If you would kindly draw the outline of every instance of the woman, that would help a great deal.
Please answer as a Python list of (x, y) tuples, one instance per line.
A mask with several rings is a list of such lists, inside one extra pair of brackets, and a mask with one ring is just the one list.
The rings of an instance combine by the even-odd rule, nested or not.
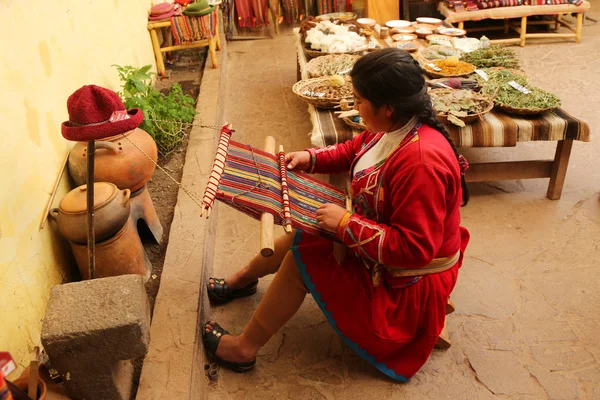
[(351, 73), (356, 106), (368, 130), (344, 144), (287, 154), (288, 169), (321, 173), (350, 171), (354, 214), (334, 204), (325, 204), (316, 212), (320, 228), (334, 233), (349, 248), (345, 257), (335, 250), (333, 242), (300, 232), (283, 237), (276, 242), (274, 255), (269, 259), (258, 255), (243, 269), (227, 279), (209, 279), (208, 292), (212, 301), (221, 302), (255, 293), (259, 277), (278, 272), (241, 336), (232, 336), (212, 320), (204, 326), (203, 338), (206, 349), (224, 365), (241, 372), (253, 368), (258, 350), (284, 325), (299, 308), (307, 292), (311, 293), (336, 331), (351, 348), (385, 374), (399, 381), (406, 381), (422, 367), (432, 351), (444, 324), (446, 303), (455, 284), (469, 235), (460, 225), (459, 207), (469, 199), (463, 174), (466, 163), (458, 154), (445, 129), (436, 119), (419, 65), (408, 53), (398, 49), (385, 49), (367, 55), (358, 60)]

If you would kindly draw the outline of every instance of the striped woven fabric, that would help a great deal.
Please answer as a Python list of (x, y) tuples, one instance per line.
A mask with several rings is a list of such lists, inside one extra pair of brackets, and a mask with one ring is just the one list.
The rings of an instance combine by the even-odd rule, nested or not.
[(317, 10), (318, 14), (323, 14), (335, 12), (348, 12), (352, 11), (352, 0), (317, 0)]
[[(462, 128), (453, 125), (445, 126), (458, 148), (482, 147), (514, 147), (518, 142), (539, 141), (577, 140), (587, 142), (589, 141), (590, 129), (587, 123), (572, 116), (561, 109), (535, 117), (519, 117), (496, 111), (487, 113), (481, 121), (477, 121)], [(313, 131), (311, 137), (312, 145), (319, 147), (344, 142), (360, 132), (354, 131), (349, 127), (330, 110), (313, 109)]]
[[(276, 156), (243, 144), (230, 140), (225, 169), (220, 182), (216, 198), (228, 205), (256, 219), (260, 219), (261, 213), (266, 212), (273, 214), (275, 223), (279, 225), (284, 225), (282, 192), (278, 160)], [(342, 191), (328, 184), (316, 180), (307, 174), (288, 171), (287, 178), (290, 200), (290, 207), (293, 227), (314, 235), (318, 235), (331, 238), (335, 235), (321, 230), (317, 225), (316, 216), (316, 211), (321, 204), (332, 203), (345, 208), (345, 196)]]
[(171, 25), (174, 43), (177, 45), (182, 44), (186, 44), (202, 40), (211, 38), (217, 35), (216, 29), (217, 17), (217, 11), (216, 9), (212, 12), (201, 17), (185, 16), (176, 16), (171, 18)]
[(292, 23), (300, 21), (301, 17), (305, 16), (307, 12), (304, 8), (304, 2), (301, 0), (282, 0), (281, 3), (282, 9), (282, 13), (284, 17), (284, 21), (287, 23)]
[(268, 26), (268, 0), (235, 0), (235, 5), (236, 9), (238, 26), (241, 28), (254, 28), (263, 26)]

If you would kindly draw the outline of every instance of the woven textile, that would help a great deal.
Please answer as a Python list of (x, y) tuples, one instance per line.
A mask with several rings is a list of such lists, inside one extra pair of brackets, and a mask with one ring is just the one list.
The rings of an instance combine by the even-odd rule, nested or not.
[(237, 20), (239, 28), (254, 28), (268, 25), (268, 0), (235, 0), (235, 4), (237, 15)]
[[(243, 144), (230, 140), (224, 171), (218, 189), (216, 198), (230, 206), (259, 220), (261, 213), (266, 212), (273, 214), (275, 223), (279, 225), (284, 225), (282, 205), (283, 204), (279, 162), (276, 156)], [(318, 227), (316, 220), (316, 211), (321, 204), (332, 203), (345, 208), (345, 196), (342, 191), (328, 184), (318, 181), (306, 174), (288, 171), (287, 175), (292, 223), (293, 227), (311, 234), (329, 237), (334, 236), (323, 231)]]
[(216, 29), (217, 21), (217, 10), (203, 16), (198, 17), (182, 16), (171, 17), (171, 25), (174, 43), (177, 45), (190, 43), (211, 38), (217, 35)]

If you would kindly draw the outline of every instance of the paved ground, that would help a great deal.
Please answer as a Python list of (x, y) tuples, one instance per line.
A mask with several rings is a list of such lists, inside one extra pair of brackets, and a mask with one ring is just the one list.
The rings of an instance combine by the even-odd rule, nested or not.
[[(519, 50), (525, 70), (535, 83), (560, 95), (565, 109), (587, 121), (592, 128), (592, 143), (575, 143), (562, 200), (553, 202), (545, 198), (547, 180), (500, 182), (471, 185), (472, 202), (463, 210), (463, 223), (471, 232), (472, 238), (453, 298), (458, 310), (449, 317), (449, 329), (453, 345), (448, 351), (435, 351), (425, 367), (407, 384), (392, 383), (342, 344), (310, 296), (287, 326), (260, 351), (256, 370), (244, 375), (222, 370), (218, 383), (208, 383), (200, 372), (192, 383), (208, 399), (382, 399), (400, 398), (423, 399), (600, 399), (600, 343), (594, 335), (600, 331), (600, 291), (600, 172), (596, 159), (600, 146), (594, 135), (600, 119), (596, 111), (600, 98), (597, 90), (600, 79), (600, 24), (585, 26), (583, 43), (532, 44)], [(292, 34), (284, 34), (273, 40), (243, 41), (228, 44), (223, 117), (237, 127), (236, 140), (262, 148), (265, 135), (273, 135), (287, 151), (309, 147), (311, 126), (305, 104), (295, 98), (290, 89), (296, 79), (296, 65)], [(258, 250), (258, 223), (242, 214), (219, 205), (212, 276), (225, 276), (244, 265)], [(212, 309), (212, 316), (234, 333), (241, 331), (271, 280), (261, 280), (258, 295)], [(175, 368), (185, 370), (164, 352), (189, 346), (190, 336), (181, 341), (172, 336), (186, 320), (180, 318), (162, 331), (155, 316), (152, 333), (159, 344), (149, 358), (151, 363), (160, 357), (170, 364), (166, 381), (176, 379)], [(473, 150), (466, 153), (469, 159), (501, 160), (553, 157), (552, 143), (521, 144), (512, 149)], [(176, 228), (176, 222), (191, 229), (192, 219), (174, 222), (172, 234), (183, 236), (178, 240), (191, 242), (189, 230)], [(190, 259), (173, 252), (174, 270), (184, 273)], [(165, 302), (186, 299), (173, 287), (162, 298)], [(191, 141), (188, 154), (207, 151), (193, 149), (206, 144), (202, 141)], [(151, 389), (153, 380), (150, 373), (142, 386)], [(160, 381), (167, 373), (155, 374)]]
[[(595, 335), (600, 329), (599, 301), (600, 245), (600, 175), (596, 159), (600, 146), (595, 142), (575, 144), (563, 198), (555, 202), (544, 199), (546, 180), (508, 182), (471, 185), (472, 201), (463, 211), (463, 224), (471, 231), (472, 239), (453, 299), (459, 309), (448, 319), (453, 345), (448, 351), (436, 351), (423, 369), (410, 383), (402, 385), (390, 382), (344, 346), (321, 314), (315, 302), (309, 297), (299, 312), (259, 355), (257, 370), (245, 375), (223, 372), (218, 384), (207, 386), (208, 399), (244, 398), (337, 399), (391, 398), (432, 399), (450, 398), (579, 399), (600, 399), (600, 346)], [(294, 98), (290, 89), (296, 77), (293, 37), (288, 34), (271, 41), (234, 42), (229, 44), (229, 65), (224, 116), (238, 128), (236, 140), (262, 147), (265, 134), (273, 135), (287, 150), (302, 149), (310, 145), (307, 135), (311, 128), (305, 105)], [(595, 64), (600, 56), (600, 25), (586, 26), (584, 41), (579, 45), (563, 43), (531, 45), (519, 50), (526, 70), (536, 84), (560, 94), (565, 108), (596, 127), (600, 119), (595, 111), (599, 98), (600, 68)], [(224, 277), (243, 265), (258, 251), (257, 222), (231, 209), (220, 207), (213, 274)], [(271, 281), (261, 280), (257, 296), (213, 309), (213, 316), (234, 332), (242, 328)], [(473, 150), (470, 158), (503, 159), (552, 156), (552, 147), (537, 143), (506, 150)]]

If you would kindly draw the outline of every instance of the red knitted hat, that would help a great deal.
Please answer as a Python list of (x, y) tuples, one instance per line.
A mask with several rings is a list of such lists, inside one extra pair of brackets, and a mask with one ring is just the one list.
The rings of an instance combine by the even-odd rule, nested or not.
[(144, 117), (142, 111), (137, 108), (127, 111), (123, 103), (117, 94), (111, 90), (94, 85), (86, 85), (76, 91), (68, 98), (67, 105), (69, 121), (63, 122), (61, 130), (63, 137), (72, 141), (86, 141), (100, 139), (127, 132), (134, 129), (142, 123)]
[(174, 10), (174, 5), (171, 3), (167, 2), (163, 2), (155, 5), (151, 7), (150, 14), (151, 15), (160, 15)]

